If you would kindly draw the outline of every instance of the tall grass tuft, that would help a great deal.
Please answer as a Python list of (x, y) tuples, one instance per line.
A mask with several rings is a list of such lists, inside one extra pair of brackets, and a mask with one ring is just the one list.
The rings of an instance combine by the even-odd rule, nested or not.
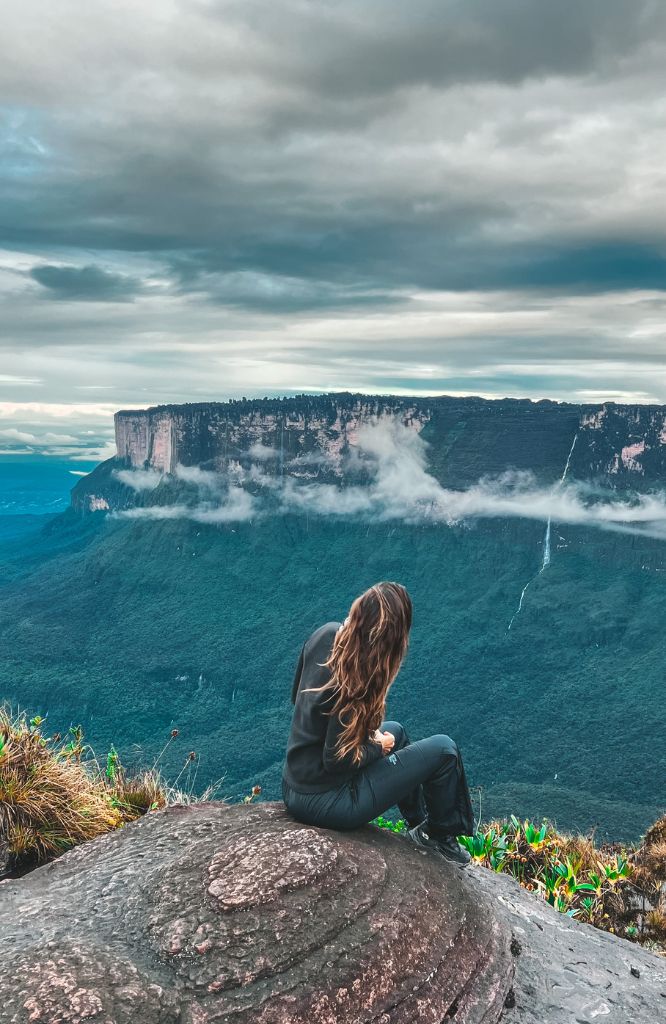
[[(197, 756), (191, 751), (176, 782), (185, 782), (185, 786), (171, 785), (159, 774), (158, 758), (150, 769), (128, 775), (113, 746), (109, 752), (101, 767), (84, 740), (81, 726), (72, 727), (65, 737), (58, 734), (49, 737), (44, 734), (44, 719), (38, 716), (31, 719), (0, 705), (0, 876), (23, 873), (56, 857), (74, 846), (132, 822), (143, 815), (171, 804), (210, 800), (217, 797), (221, 781), (197, 796), (194, 791)], [(172, 730), (164, 751), (179, 733)], [(193, 764), (195, 771), (190, 779), (189, 769)]]
[(0, 708), (0, 870), (14, 871), (45, 862), (76, 845), (120, 826), (123, 820), (120, 810), (115, 806), (102, 778), (83, 761), (80, 733), (76, 731), (64, 741), (48, 739), (42, 735), (40, 718), (28, 720), (25, 715), (13, 715), (7, 708)]

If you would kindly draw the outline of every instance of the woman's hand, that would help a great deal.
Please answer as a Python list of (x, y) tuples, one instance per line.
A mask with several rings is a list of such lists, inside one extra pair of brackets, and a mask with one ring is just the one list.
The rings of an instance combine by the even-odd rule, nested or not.
[(381, 743), (383, 754), (389, 754), (393, 748), (395, 743), (395, 736), (389, 732), (382, 733), (377, 729), (373, 736), (374, 742)]

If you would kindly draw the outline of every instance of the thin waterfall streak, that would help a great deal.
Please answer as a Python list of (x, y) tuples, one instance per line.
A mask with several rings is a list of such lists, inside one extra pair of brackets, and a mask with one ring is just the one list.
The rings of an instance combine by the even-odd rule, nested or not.
[(573, 440), (565, 465), (563, 473), (561, 477), (560, 482), (562, 485), (566, 480), (566, 479), (570, 465), (571, 458), (576, 444), (579, 432), (577, 431), (574, 436)]
[(545, 570), (550, 563), (550, 535), (547, 527), (548, 546), (547, 555), (544, 551), (544, 558), (541, 566), (539, 570), (528, 582), (522, 590), (518, 606), (509, 623), (508, 630), (510, 630), (516, 617), (517, 617), (522, 608), (525, 595), (528, 589)]
[(550, 565), (551, 559), (551, 519), (549, 516), (547, 523), (544, 540), (542, 566), (541, 570), (542, 572)]
[(508, 626), (508, 630), (511, 630), (514, 621), (517, 616), (521, 610), (525, 594), (530, 585), (536, 577), (533, 577), (524, 587), (521, 593), (519, 603), (516, 611), (512, 617)]
[[(509, 623), (507, 631), (510, 631), (515, 620), (522, 608), (526, 591), (531, 585), (551, 564), (551, 539), (552, 519), (550, 515), (547, 520), (543, 543), (543, 548), (542, 563), (539, 570), (528, 582), (524, 587), (521, 593), (519, 603), (517, 608)], [(570, 463), (577, 440), (579, 432), (577, 431), (573, 439), (572, 444), (567, 457), (564, 469), (559, 481), (558, 490), (564, 485), (570, 467)]]

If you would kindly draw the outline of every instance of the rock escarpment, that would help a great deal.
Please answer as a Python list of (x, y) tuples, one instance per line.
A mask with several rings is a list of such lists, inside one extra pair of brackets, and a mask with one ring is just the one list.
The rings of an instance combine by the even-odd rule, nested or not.
[(340, 472), (341, 457), (347, 445), (353, 444), (360, 426), (374, 419), (391, 417), (419, 431), (432, 415), (427, 400), (355, 395), (303, 396), (297, 398), (244, 400), (225, 403), (200, 403), (156, 407), (145, 410), (121, 411), (115, 414), (115, 428), (118, 457), (125, 465), (135, 468), (149, 467), (170, 474), (179, 463), (187, 466), (213, 463), (219, 466), (252, 455), (269, 470), (282, 473), (292, 460), (299, 460), (289, 472), (314, 475), (323, 464), (334, 475)]
[(666, 473), (666, 406), (577, 405), (547, 401), (438, 397), (427, 398), (344, 394), (332, 394), (159, 406), (147, 409), (119, 411), (115, 417), (117, 458), (109, 460), (77, 483), (72, 492), (72, 506), (81, 512), (122, 509), (138, 500), (130, 488), (119, 484), (116, 471), (149, 469), (156, 479), (172, 475), (179, 468), (204, 467), (217, 473), (250, 472), (251, 479), (329, 483), (363, 482), (358, 459), (359, 431), (370, 422), (393, 420), (421, 434), (429, 443), (428, 469), (444, 487), (467, 487), (485, 476), (496, 476), (509, 470), (530, 471), (547, 485), (560, 479), (565, 464), (569, 464), (569, 477), (619, 488), (651, 489)]
[(153, 813), (133, 826), (82, 847), (21, 880), (3, 884), (0, 894), (0, 1022), (10, 1024), (93, 1021), (105, 1024), (204, 1024), (208, 1022), (272, 1024), (410, 1024), (451, 1021), (461, 1024), (489, 1024), (499, 1019), (514, 973), (510, 931), (493, 912), (489, 898), (474, 893), (460, 871), (397, 837), (371, 827), (346, 834), (299, 826), (277, 804), (248, 807), (208, 804)]

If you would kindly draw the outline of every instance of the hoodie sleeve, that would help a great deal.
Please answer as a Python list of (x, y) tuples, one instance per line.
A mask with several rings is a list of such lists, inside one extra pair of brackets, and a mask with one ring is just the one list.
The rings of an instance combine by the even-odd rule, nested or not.
[(332, 715), (329, 719), (325, 740), (323, 754), (323, 764), (326, 771), (334, 772), (344, 768), (353, 770), (362, 768), (379, 759), (383, 756), (383, 748), (380, 744), (370, 739), (361, 746), (361, 760), (355, 764), (351, 751), (342, 758), (336, 756), (337, 743), (343, 728), (338, 715)]
[(294, 679), (292, 684), (291, 699), (292, 704), (295, 704), (299, 689), (304, 663), (304, 659), (305, 643), (301, 650), (296, 669)]

